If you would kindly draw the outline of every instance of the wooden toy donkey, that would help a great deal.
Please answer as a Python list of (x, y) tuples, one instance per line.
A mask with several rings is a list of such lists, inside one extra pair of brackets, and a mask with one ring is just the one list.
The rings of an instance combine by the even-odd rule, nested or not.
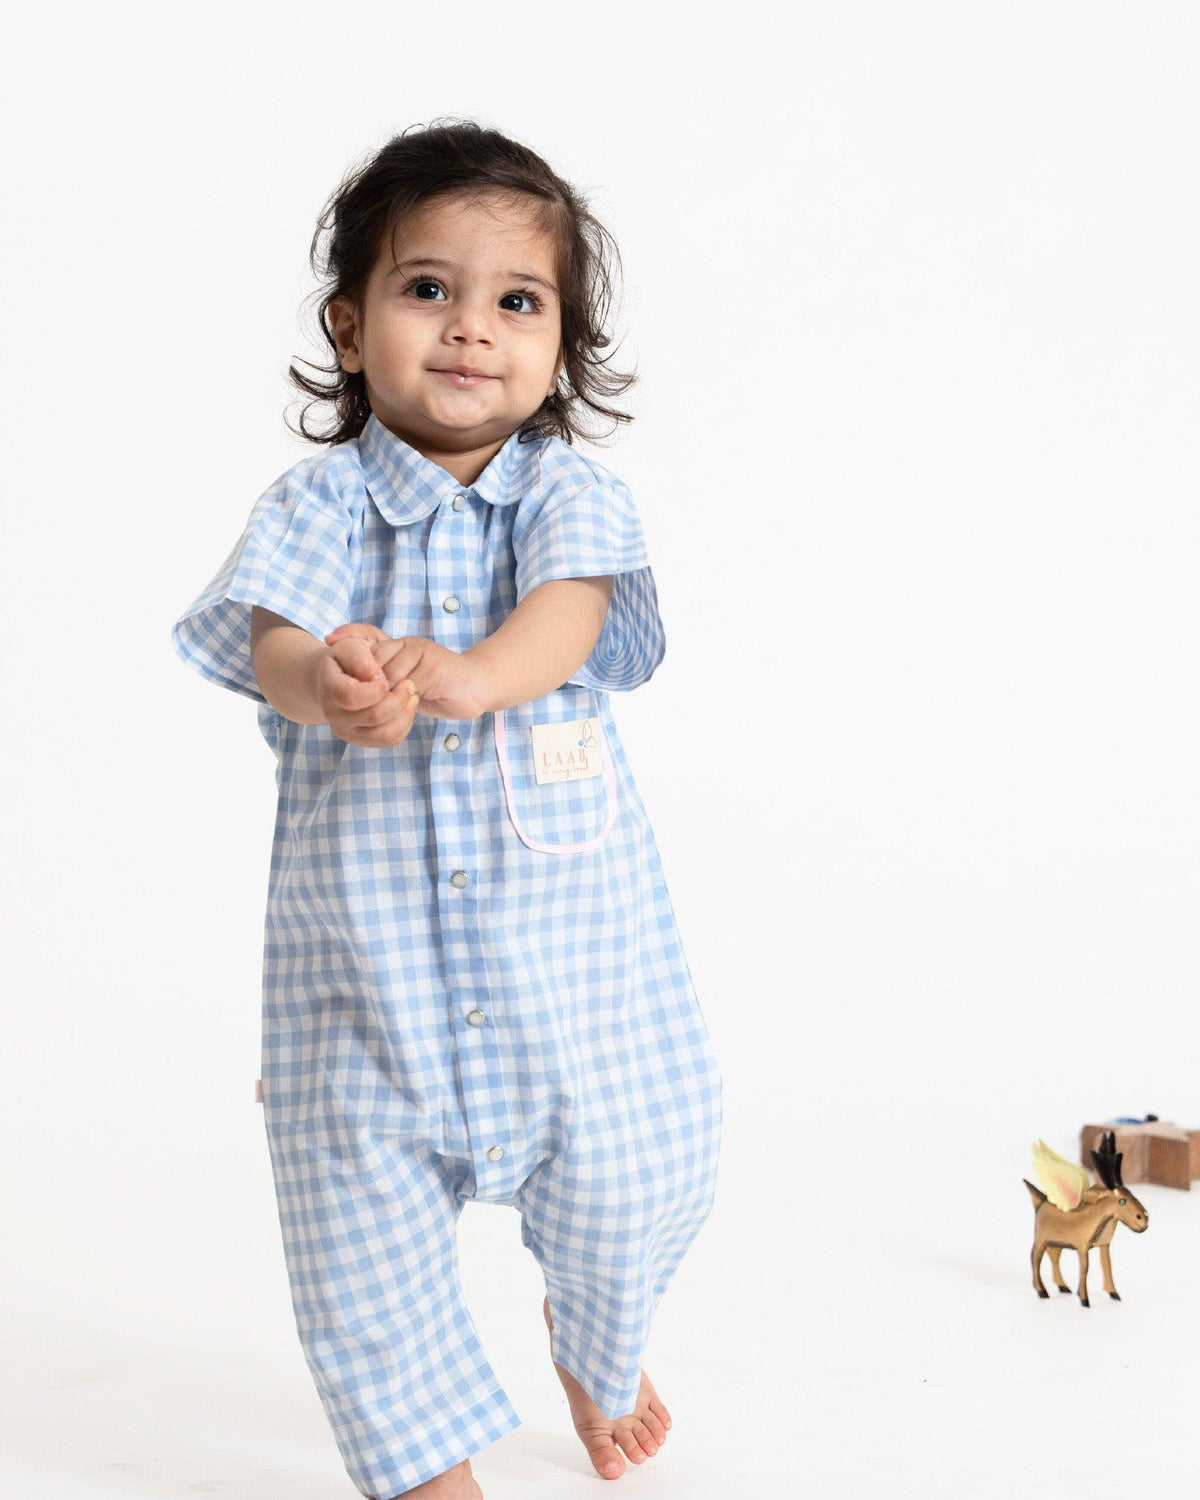
[(1141, 1202), (1126, 1188), (1120, 1177), (1121, 1153), (1115, 1150), (1115, 1134), (1110, 1130), (1101, 1137), (1100, 1149), (1090, 1153), (1103, 1186), (1092, 1184), (1087, 1169), (1060, 1156), (1039, 1140), (1033, 1144), (1034, 1171), (1044, 1191), (1022, 1178), (1035, 1206), (1035, 1234), (1032, 1254), (1033, 1286), (1041, 1298), (1049, 1297), (1039, 1272), (1044, 1251), (1049, 1250), (1056, 1287), (1061, 1293), (1070, 1291), (1060, 1272), (1060, 1251), (1067, 1246), (1078, 1253), (1080, 1271), (1078, 1293), (1082, 1306), (1090, 1306), (1087, 1291), (1088, 1261), (1091, 1247), (1099, 1246), (1105, 1289), (1114, 1300), (1121, 1300), (1112, 1280), (1109, 1247), (1118, 1221), (1140, 1234), (1148, 1227), (1148, 1216)]

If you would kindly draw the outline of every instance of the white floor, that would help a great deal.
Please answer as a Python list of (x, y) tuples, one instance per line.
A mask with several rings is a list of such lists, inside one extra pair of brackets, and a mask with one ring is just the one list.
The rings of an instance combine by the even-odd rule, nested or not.
[[(754, 1497), (971, 1496), (1193, 1500), (1200, 1491), (1200, 1459), (1192, 1436), (1200, 1327), (1200, 1192), (1137, 1187), (1152, 1220), (1143, 1237), (1119, 1228), (1111, 1253), (1120, 1302), (1106, 1296), (1094, 1254), (1086, 1310), (1075, 1296), (1036, 1297), (1029, 1279), (1032, 1210), (1020, 1177), (1032, 1175), (1022, 1152), (891, 1156), (809, 1151), (803, 1173), (792, 1142), (755, 1158), (726, 1149), (718, 1205), (660, 1306), (646, 1365), (675, 1421), (660, 1455), (627, 1470), (614, 1493), (694, 1500), (736, 1493)], [(1, 1494), (22, 1500), (224, 1496), (245, 1500), (328, 1500), (353, 1496), (295, 1339), (274, 1224), (255, 1197), (233, 1200), (222, 1223), (169, 1224), (140, 1238), (143, 1251), (87, 1236), (27, 1261), (3, 1282), (12, 1299), (3, 1346)], [(462, 1274), (490, 1357), (524, 1425), (472, 1461), (487, 1500), (566, 1500), (600, 1493), (549, 1359), (539, 1276), (511, 1210), (469, 1204), (461, 1219)], [(63, 1270), (75, 1256), (86, 1298)], [(105, 1264), (107, 1296), (85, 1269)], [(1077, 1261), (1065, 1252), (1064, 1273), (1074, 1285)]]

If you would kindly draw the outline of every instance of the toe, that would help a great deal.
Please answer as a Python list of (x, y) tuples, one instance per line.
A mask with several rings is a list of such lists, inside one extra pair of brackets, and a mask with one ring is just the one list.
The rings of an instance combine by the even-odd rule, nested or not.
[(614, 1432), (614, 1438), (631, 1461), (638, 1464), (644, 1463), (647, 1457), (635, 1433), (632, 1425), (624, 1425)]
[(616, 1479), (624, 1473), (625, 1463), (618, 1449), (611, 1440), (607, 1440), (589, 1451), (594, 1465), (601, 1476), (607, 1479)]
[(642, 1414), (642, 1420), (655, 1444), (661, 1446), (665, 1440), (666, 1434), (665, 1426), (652, 1410), (648, 1410)]
[(649, 1411), (662, 1425), (664, 1429), (669, 1429), (671, 1425), (671, 1419), (669, 1413), (661, 1401), (656, 1398), (652, 1398), (649, 1407)]
[(633, 1433), (646, 1455), (653, 1456), (657, 1453), (658, 1444), (652, 1432), (644, 1421), (638, 1421), (633, 1424)]

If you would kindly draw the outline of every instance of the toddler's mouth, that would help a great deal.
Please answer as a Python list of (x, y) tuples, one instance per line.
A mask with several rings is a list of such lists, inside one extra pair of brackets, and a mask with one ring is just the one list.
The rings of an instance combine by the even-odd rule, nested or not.
[(453, 384), (463, 387), (468, 387), (478, 385), (496, 377), (489, 376), (481, 373), (469, 373), (465, 374), (453, 369), (439, 369), (433, 371), (445, 377)]

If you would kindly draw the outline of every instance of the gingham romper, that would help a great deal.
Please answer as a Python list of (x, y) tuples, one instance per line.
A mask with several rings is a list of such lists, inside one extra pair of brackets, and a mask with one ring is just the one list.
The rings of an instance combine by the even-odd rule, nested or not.
[[(523, 1239), (543, 1270), (553, 1324), (552, 1353), (611, 1419), (633, 1411), (653, 1310), (714, 1202), (722, 1117), (722, 1080), (679, 936), (653, 833), (614, 723), (608, 694), (645, 683), (662, 659), (666, 642), (640, 522), (628, 486), (559, 438), (509, 439), (468, 488), (371, 417), (359, 437), (303, 458), (264, 491), (225, 564), (172, 629), (174, 651), (208, 679), (257, 701), (259, 727), (276, 756), (277, 801), (265, 925), (261, 1096), (298, 1337), (350, 1477), (365, 1496), (392, 1497), (446, 1470), (520, 1424), (483, 1351), (459, 1281), (456, 1223), (466, 1199), (518, 1208)], [(453, 722), (418, 712), (407, 740), (391, 748), (354, 747), (322, 724), (296, 724), (266, 703), (250, 667), (251, 605), (263, 605), (319, 637), (353, 620), (462, 651), (497, 629), (519, 601), (549, 579), (616, 576), (603, 631), (588, 661), (560, 688), (513, 708)]]

